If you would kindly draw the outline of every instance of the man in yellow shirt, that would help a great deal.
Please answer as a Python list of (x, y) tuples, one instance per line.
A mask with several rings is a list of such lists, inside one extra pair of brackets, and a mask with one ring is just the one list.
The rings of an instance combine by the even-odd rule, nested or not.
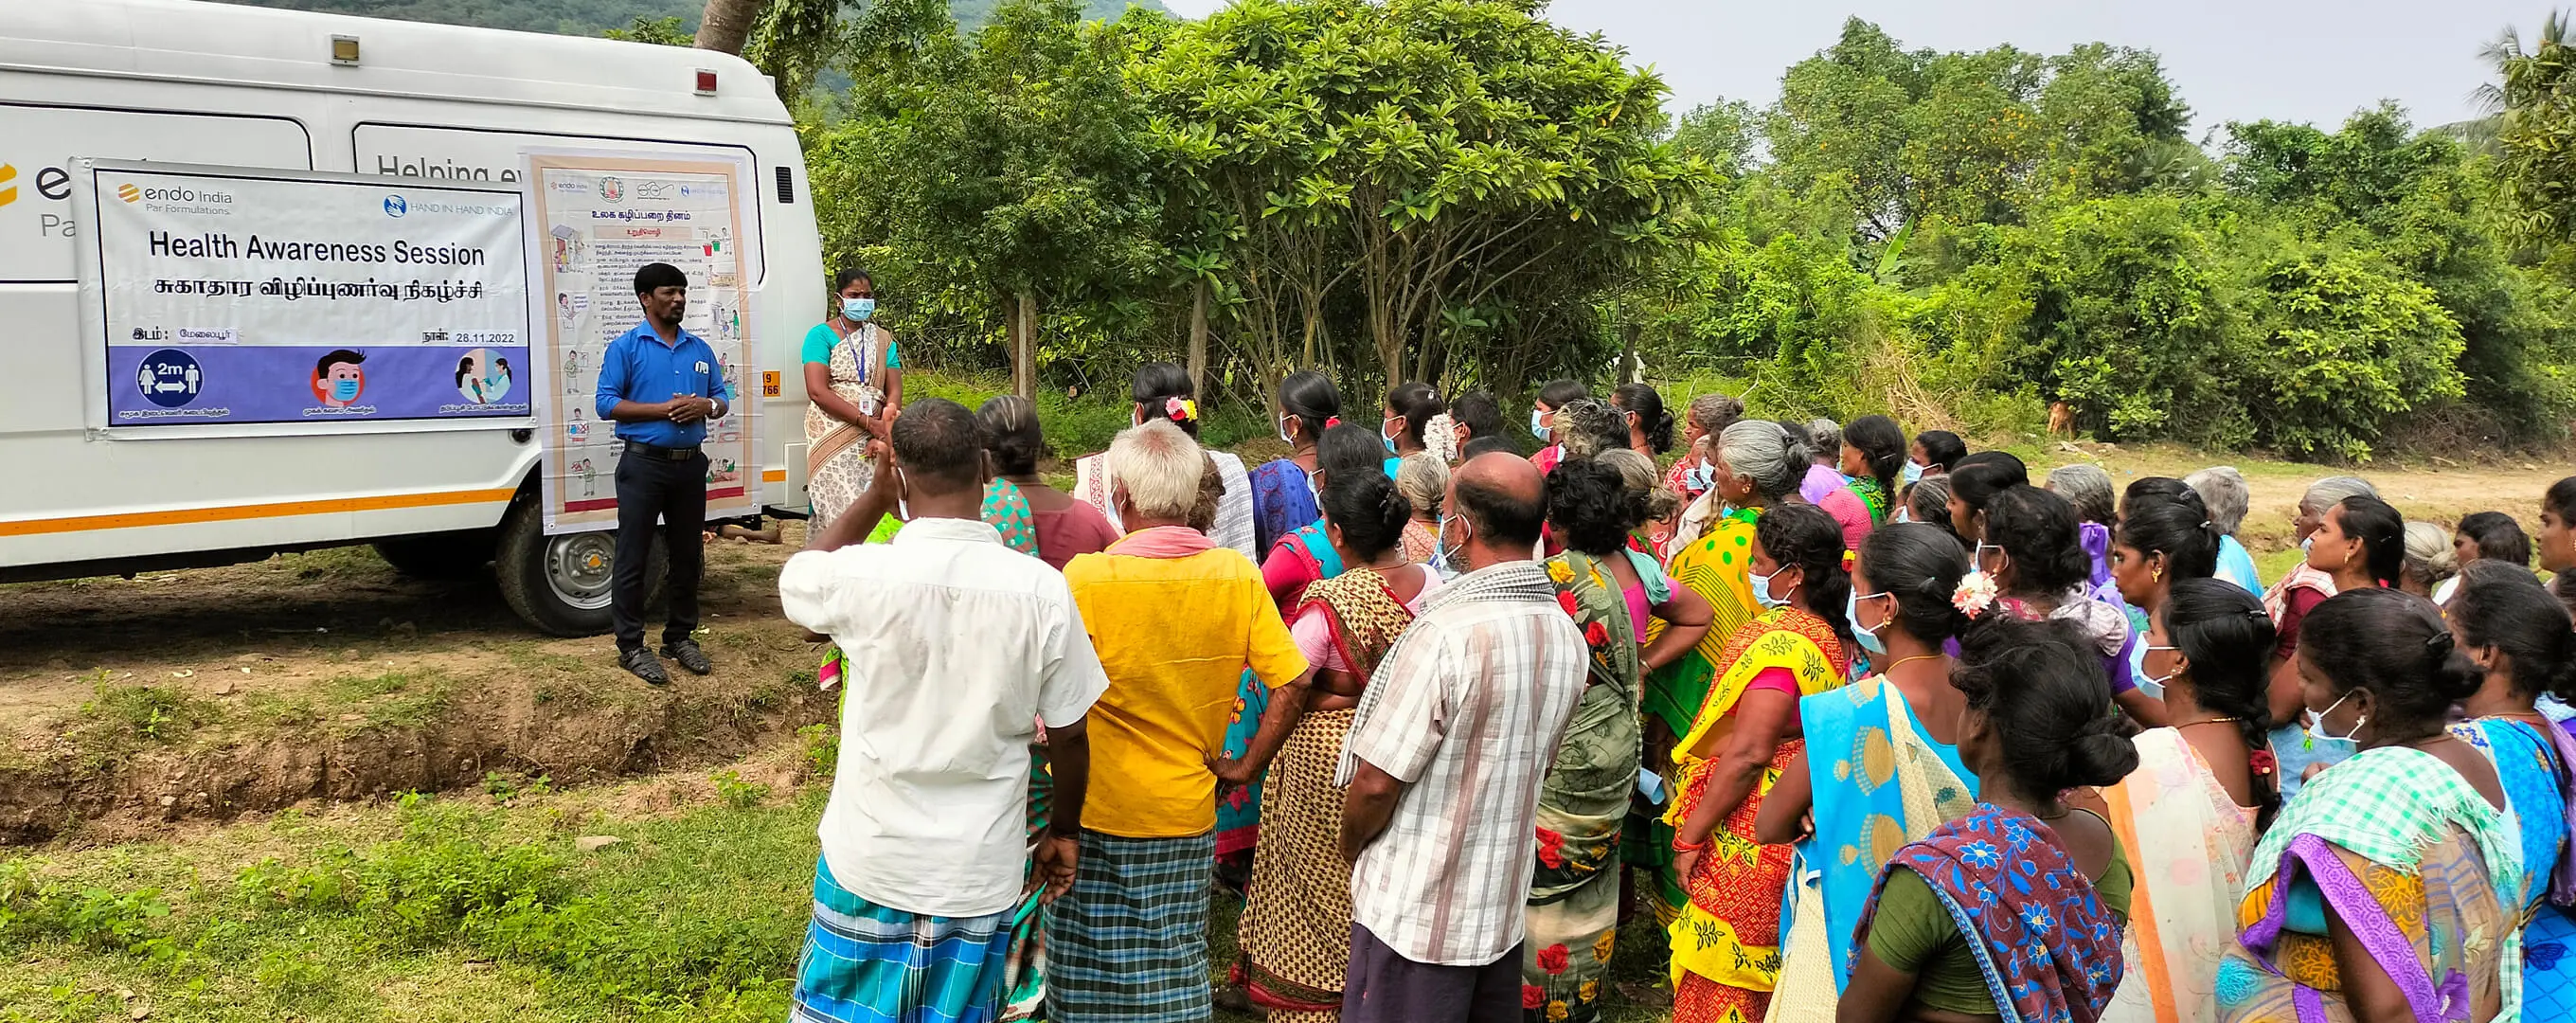
[(1242, 674), (1247, 668), (1274, 688), (1310, 673), (1253, 563), (1186, 525), (1206, 463), (1198, 445), (1170, 422), (1157, 420), (1122, 432), (1106, 454), (1118, 518), (1130, 533), (1103, 553), (1075, 557), (1063, 574), (1111, 683), (1089, 716), (1094, 784), (1082, 812), (1081, 858), (1074, 886), (1052, 909), (1048, 953), (1049, 1018), (1060, 1023), (1198, 1023), (1212, 1018), (1205, 926), (1206, 890), (1214, 854), (1216, 760)]

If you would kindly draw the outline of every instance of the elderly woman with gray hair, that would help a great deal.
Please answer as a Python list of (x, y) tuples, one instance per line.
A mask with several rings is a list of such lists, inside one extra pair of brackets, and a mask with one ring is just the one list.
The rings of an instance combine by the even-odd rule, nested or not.
[(2185, 481), (2201, 498), (2220, 537), (2218, 561), (2215, 577), (2235, 584), (2260, 597), (2265, 593), (2256, 564), (2236, 535), (2250, 507), (2250, 489), (2241, 473), (2233, 466), (2218, 466), (2197, 471), (2185, 477)]
[[(1701, 459), (1711, 487), (1681, 513), (1677, 531), (1663, 547), (1669, 577), (1710, 605), (1709, 628), (1694, 647), (1646, 677), (1642, 695), (1647, 749), (1669, 752), (1677, 738), (1689, 731), (1719, 671), (1727, 664), (1726, 645), (1738, 628), (1769, 608), (1766, 598), (1759, 598), (1750, 574), (1757, 520), (1769, 508), (1810, 503), (1798, 491), (1812, 463), (1807, 431), (1766, 420), (1746, 418), (1709, 437)], [(1656, 820), (1629, 846), (1629, 862), (1654, 874), (1659, 921), (1668, 925), (1689, 901), (1670, 868), (1672, 828)], [(1659, 771), (1670, 771), (1670, 758), (1657, 755), (1649, 765)]]

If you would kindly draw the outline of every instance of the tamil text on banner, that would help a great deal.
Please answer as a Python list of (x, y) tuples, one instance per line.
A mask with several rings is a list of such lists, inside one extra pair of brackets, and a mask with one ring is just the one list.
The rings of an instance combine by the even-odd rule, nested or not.
[(750, 289), (754, 264), (742, 245), (750, 219), (747, 163), (701, 156), (663, 157), (530, 150), (523, 185), (531, 205), (525, 240), (540, 283), (530, 296), (546, 378), (536, 403), (545, 443), (542, 495), (550, 534), (616, 526), (615, 467), (623, 448), (595, 405), (601, 357), (612, 340), (644, 322), (633, 282), (637, 270), (650, 263), (668, 263), (685, 274), (690, 288), (680, 327), (706, 341), (718, 355), (716, 368), (733, 394), (728, 417), (710, 424), (704, 445), (709, 519), (756, 512), (760, 466), (754, 446), (760, 395), (743, 393), (744, 380), (761, 380), (751, 358)]
[(521, 242), (522, 197), (515, 191), (391, 181), (382, 177), (214, 168), (151, 168), (100, 163), (92, 169), (97, 211), (96, 291), (105, 328), (105, 426), (119, 430), (198, 425), (526, 419), (532, 415), (526, 255)]

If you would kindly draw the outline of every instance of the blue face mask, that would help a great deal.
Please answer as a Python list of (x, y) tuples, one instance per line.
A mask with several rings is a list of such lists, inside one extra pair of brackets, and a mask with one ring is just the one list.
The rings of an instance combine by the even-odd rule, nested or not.
[(333, 381), (333, 393), (336, 400), (343, 401), (352, 401), (359, 395), (360, 381), (354, 378), (344, 378)]
[(1909, 460), (1903, 463), (1900, 473), (1901, 484), (1910, 486), (1916, 483), (1924, 476), (1926, 468)]
[[(1847, 622), (1857, 643), (1874, 658), (1885, 656), (1887, 649), (1882, 638), (1873, 630), (1863, 625), (1857, 618), (1857, 601), (1864, 596), (1855, 591), (1848, 595), (1846, 612)], [(1888, 595), (1883, 593), (1865, 595), (1872, 599)], [(1885, 629), (1888, 623), (1883, 622), (1880, 628)]]
[(1441, 572), (1444, 578), (1452, 578), (1467, 571), (1466, 554), (1464, 547), (1466, 540), (1462, 538), (1460, 546), (1453, 547), (1447, 543), (1447, 525), (1456, 520), (1454, 516), (1443, 515), (1437, 521), (1435, 551), (1429, 563), (1434, 569)]
[(1685, 485), (1694, 493), (1704, 493), (1714, 487), (1714, 477), (1713, 468), (1704, 461), (1692, 465), (1685, 473)]
[(1790, 602), (1787, 598), (1773, 596), (1770, 591), (1770, 583), (1776, 574), (1747, 573), (1752, 594), (1760, 605), (1767, 610), (1788, 606)]
[(872, 318), (875, 302), (872, 297), (863, 297), (855, 298), (845, 297), (841, 300), (844, 317), (854, 322), (866, 322)]
[(1382, 424), (1381, 431), (1381, 437), (1384, 449), (1391, 454), (1398, 452), (1395, 437), (1396, 432), (1392, 425), (1393, 421), (1389, 420)]
[(1531, 431), (1536, 438), (1542, 441), (1547, 441), (1550, 436), (1551, 430), (1542, 420), (1544, 413), (1537, 410), (1532, 410), (1529, 423)]

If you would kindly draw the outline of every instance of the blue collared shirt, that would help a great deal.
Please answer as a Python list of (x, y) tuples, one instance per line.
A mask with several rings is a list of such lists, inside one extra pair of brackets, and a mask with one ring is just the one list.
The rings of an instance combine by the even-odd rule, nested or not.
[[(675, 344), (666, 344), (649, 323), (643, 322), (612, 341), (604, 354), (596, 391), (596, 415), (603, 420), (613, 420), (612, 411), (620, 400), (656, 404), (678, 395), (714, 398), (729, 404), (733, 398), (720, 371), (716, 355), (706, 341), (682, 329)], [(705, 420), (685, 425), (664, 420), (616, 423), (615, 437), (658, 447), (685, 448), (700, 445), (705, 438)]]

